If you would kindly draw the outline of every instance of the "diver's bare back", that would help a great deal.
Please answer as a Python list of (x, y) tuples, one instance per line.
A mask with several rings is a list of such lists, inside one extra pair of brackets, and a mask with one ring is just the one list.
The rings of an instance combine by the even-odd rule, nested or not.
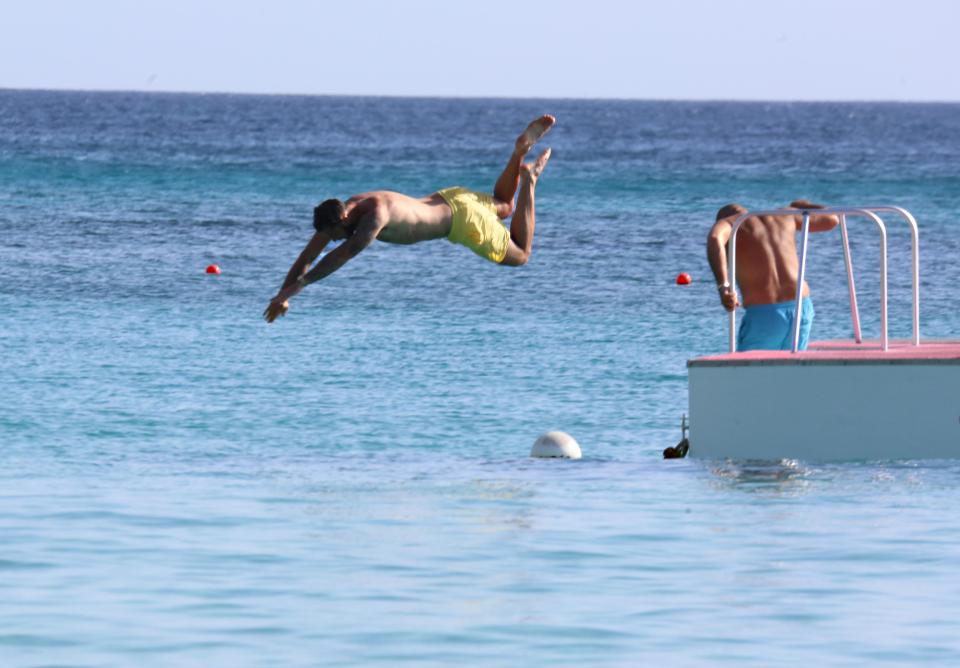
[(385, 212), (388, 222), (377, 235), (378, 240), (390, 243), (406, 244), (446, 237), (450, 234), (452, 212), (445, 200), (437, 193), (421, 198), (416, 198), (394, 191), (374, 191), (355, 195), (346, 201), (344, 205), (348, 221), (353, 222), (361, 217), (375, 206), (380, 206)]
[[(799, 266), (796, 244), (797, 216), (793, 215), (777, 216), (750, 216), (742, 225), (737, 236), (737, 281), (740, 287), (745, 306), (776, 303), (795, 299)], [(804, 296), (809, 293), (809, 287), (804, 284)]]

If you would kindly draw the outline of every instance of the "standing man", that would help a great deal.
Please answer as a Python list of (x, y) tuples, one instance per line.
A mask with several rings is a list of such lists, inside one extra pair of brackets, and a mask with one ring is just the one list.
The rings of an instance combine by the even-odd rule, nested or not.
[[(749, 216), (740, 227), (737, 236), (737, 281), (746, 311), (738, 331), (737, 350), (791, 350), (799, 266), (795, 233), (802, 228), (802, 214), (789, 212), (798, 209), (816, 209), (825, 207), (802, 200), (796, 200), (780, 215)], [(722, 305), (730, 312), (740, 304), (737, 293), (729, 277), (726, 251), (734, 222), (748, 210), (737, 204), (728, 204), (719, 210), (707, 240), (707, 256), (716, 280)], [(802, 300), (799, 349), (806, 349), (814, 314), (809, 287), (805, 281), (802, 290)], [(810, 232), (831, 231), (840, 221), (835, 215), (815, 215), (810, 217)]]
[[(509, 266), (525, 265), (531, 254), (535, 225), (535, 186), (550, 157), (551, 150), (547, 149), (532, 163), (523, 163), (523, 159), (538, 140), (552, 128), (556, 119), (548, 114), (533, 120), (516, 140), (513, 153), (490, 194), (471, 191), (461, 187), (446, 188), (425, 197), (418, 198), (391, 191), (375, 191), (355, 195), (345, 202), (335, 199), (326, 200), (314, 209), (314, 234), (291, 267), (281, 289), (263, 312), (265, 320), (270, 323), (287, 312), (289, 300), (309, 284), (330, 275), (376, 240), (397, 244), (409, 244), (441, 238), (463, 245), (491, 262)], [(343, 242), (310, 268), (323, 249), (331, 240)], [(500, 221), (512, 215), (509, 231)]]

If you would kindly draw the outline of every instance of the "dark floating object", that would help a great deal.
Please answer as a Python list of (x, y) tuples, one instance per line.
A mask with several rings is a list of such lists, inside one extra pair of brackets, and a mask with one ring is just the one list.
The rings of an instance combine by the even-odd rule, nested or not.
[(684, 414), (682, 418), (681, 426), (682, 434), (682, 439), (676, 446), (668, 447), (663, 450), (663, 459), (672, 459), (685, 458), (689, 449), (689, 441), (687, 437), (687, 428), (686, 415)]

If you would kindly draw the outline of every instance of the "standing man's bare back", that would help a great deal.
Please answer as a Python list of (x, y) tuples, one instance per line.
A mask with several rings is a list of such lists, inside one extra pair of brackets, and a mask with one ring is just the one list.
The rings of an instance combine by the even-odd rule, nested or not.
[[(802, 225), (802, 215), (789, 210), (824, 208), (804, 200), (796, 200), (780, 215), (749, 216), (742, 224), (737, 235), (737, 280), (750, 321), (746, 316), (741, 324), (739, 350), (781, 348), (787, 344), (785, 338), (774, 346), (774, 342), (781, 330), (789, 333), (792, 323), (791, 308), (795, 307), (799, 267), (795, 235)], [(721, 208), (707, 239), (707, 256), (718, 286), (721, 303), (729, 312), (741, 303), (729, 276), (726, 252), (734, 221), (748, 211), (740, 205), (731, 204)], [(810, 230), (814, 232), (828, 231), (838, 224), (838, 217), (830, 215), (815, 216), (810, 218)], [(809, 316), (803, 325), (808, 333), (813, 314), (806, 282), (803, 286), (804, 307)], [(758, 322), (751, 337), (749, 331), (754, 320)]]
[[(458, 187), (445, 189), (421, 198), (390, 191), (375, 191), (354, 195), (345, 202), (326, 200), (314, 210), (315, 233), (291, 267), (281, 289), (265, 310), (264, 316), (268, 323), (288, 312), (288, 300), (310, 283), (328, 276), (376, 240), (397, 244), (409, 244), (441, 238), (466, 246), (483, 257), (499, 264), (518, 266), (526, 263), (531, 254), (535, 223), (535, 186), (552, 153), (548, 148), (533, 163), (523, 164), (523, 159), (536, 142), (553, 127), (556, 118), (546, 114), (531, 122), (515, 142), (513, 153), (496, 183), (492, 194), (479, 193)], [(309, 269), (329, 241), (344, 241)], [(513, 216), (509, 231), (498, 221)]]

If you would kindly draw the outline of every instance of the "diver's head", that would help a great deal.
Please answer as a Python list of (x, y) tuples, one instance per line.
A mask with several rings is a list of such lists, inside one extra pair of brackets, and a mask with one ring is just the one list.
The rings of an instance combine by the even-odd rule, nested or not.
[(327, 235), (332, 240), (338, 240), (350, 236), (351, 231), (347, 228), (345, 206), (339, 199), (329, 199), (314, 207), (313, 224), (316, 231)]

